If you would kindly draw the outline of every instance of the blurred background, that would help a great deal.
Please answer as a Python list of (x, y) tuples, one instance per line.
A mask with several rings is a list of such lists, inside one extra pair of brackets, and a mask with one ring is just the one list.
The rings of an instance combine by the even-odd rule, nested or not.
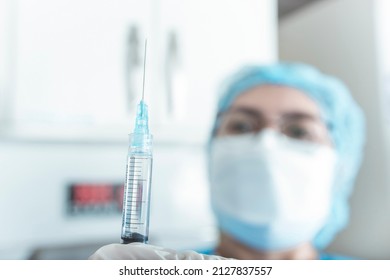
[(366, 114), (368, 127), (365, 159), (351, 199), (351, 222), (327, 251), (368, 259), (390, 259), (390, 179), (388, 170), (390, 154), (390, 54), (385, 52), (390, 49), (390, 2), (385, 0), (185, 0), (55, 0), (0, 0), (0, 259), (85, 259), (102, 245), (120, 241), (122, 196), (129, 134), (133, 128), (136, 106), (141, 96), (144, 38), (148, 39), (145, 99), (149, 106), (151, 129), (155, 139), (150, 224), (150, 243), (178, 249), (203, 249), (212, 247), (218, 236), (209, 206), (205, 149), (220, 87), (227, 75), (243, 65), (269, 63), (279, 60), (307, 62), (345, 81)]

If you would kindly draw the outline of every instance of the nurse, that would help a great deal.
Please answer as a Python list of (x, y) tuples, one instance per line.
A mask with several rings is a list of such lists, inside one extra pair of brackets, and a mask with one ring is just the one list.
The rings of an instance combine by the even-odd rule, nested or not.
[(323, 251), (348, 222), (348, 202), (362, 158), (364, 142), (364, 118), (362, 112), (345, 87), (340, 81), (304, 64), (279, 63), (274, 65), (247, 67), (232, 76), (220, 97), (217, 114), (208, 146), (209, 156), (208, 164), (210, 184), (211, 203), (220, 231), (219, 245), (203, 254), (192, 251), (179, 252), (150, 245), (136, 244), (125, 245), (113, 244), (100, 248), (90, 259), (214, 259), (223, 258), (246, 259), (338, 259), (343, 257), (327, 254)]

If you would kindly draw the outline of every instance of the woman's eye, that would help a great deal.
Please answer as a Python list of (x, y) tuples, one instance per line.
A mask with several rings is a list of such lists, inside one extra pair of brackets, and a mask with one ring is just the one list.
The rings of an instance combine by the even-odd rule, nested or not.
[(254, 127), (252, 124), (245, 122), (240, 122), (236, 121), (238, 122), (232, 122), (228, 124), (228, 131), (231, 133), (238, 134), (242, 134), (254, 132)]
[(293, 127), (289, 127), (285, 133), (288, 136), (295, 139), (307, 139), (307, 140), (311, 139), (311, 134), (306, 128), (297, 126), (291, 126)]

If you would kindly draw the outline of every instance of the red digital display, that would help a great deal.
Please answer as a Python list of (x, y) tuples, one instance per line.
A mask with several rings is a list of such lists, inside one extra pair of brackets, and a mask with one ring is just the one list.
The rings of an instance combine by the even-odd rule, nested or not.
[(118, 212), (122, 212), (123, 196), (123, 185), (119, 184), (99, 183), (76, 183), (69, 186), (69, 194), (68, 209), (71, 214), (104, 212), (107, 213)]
[(112, 202), (113, 192), (113, 185), (95, 185), (81, 184), (77, 184), (73, 186), (74, 198), (73, 202), (77, 205), (99, 204), (103, 204)]

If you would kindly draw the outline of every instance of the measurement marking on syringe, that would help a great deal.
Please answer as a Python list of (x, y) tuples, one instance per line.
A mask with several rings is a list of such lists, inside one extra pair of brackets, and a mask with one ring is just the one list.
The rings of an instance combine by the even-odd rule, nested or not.
[(130, 217), (131, 215), (138, 214), (139, 213), (139, 209), (142, 209), (140, 208), (127, 208), (125, 209), (129, 211), (128, 215), (129, 213)]
[(147, 179), (128, 179), (128, 181), (147, 181)]
[(138, 215), (130, 215), (125, 219), (130, 220), (139, 220), (139, 219), (138, 217), (137, 219)]
[(141, 206), (134, 206), (130, 205), (131, 208), (135, 207), (136, 208), (141, 208), (143, 206), (139, 205)]
[[(145, 203), (145, 201), (129, 201), (130, 204), (124, 208), (129, 209), (133, 207), (142, 207), (140, 206), (136, 206), (140, 203)], [(135, 204), (137, 205), (134, 205)]]

